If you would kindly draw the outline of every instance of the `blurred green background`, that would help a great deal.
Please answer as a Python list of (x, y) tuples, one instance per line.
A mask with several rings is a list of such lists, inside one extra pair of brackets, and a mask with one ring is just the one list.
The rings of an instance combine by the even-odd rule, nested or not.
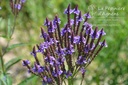
[[(16, 57), (20, 57), (23, 59), (31, 59), (31, 61), (34, 61), (30, 53), (35, 43), (39, 43), (43, 41), (40, 38), (40, 27), (43, 26), (44, 21), (46, 17), (47, 17), (52, 20), (56, 14), (61, 18), (61, 27), (63, 27), (64, 23), (65, 21), (66, 23), (66, 15), (63, 14), (65, 8), (69, 5), (70, 3), (72, 8), (74, 8), (76, 4), (82, 12), (82, 14), (89, 12), (91, 12), (90, 13), (92, 17), (89, 21), (94, 27), (98, 26), (100, 28), (98, 29), (104, 28), (106, 35), (104, 38), (106, 39), (108, 46), (108, 47), (103, 49), (87, 69), (84, 82), (88, 85), (128, 85), (128, 32), (128, 0), (98, 0), (100, 1), (92, 0), (26, 0), (26, 3), (25, 3), (23, 8), (19, 14), (17, 20), (16, 25), (16, 29), (12, 39), (11, 44), (24, 43), (34, 43), (32, 44), (18, 47), (12, 50), (7, 54), (4, 57), (5, 62), (9, 61), (11, 59)], [(7, 34), (7, 30), (8, 24), (9, 21), (13, 22), (13, 18), (14, 18), (13, 14), (11, 13), (11, 9), (8, 0), (2, 0), (0, 4), (2, 8), (0, 11), (0, 36), (3, 36)], [(19, 63), (13, 66), (9, 71), (13, 79), (13, 84), (16, 85), (20, 82), (26, 78), (30, 76), (27, 72), (27, 69), (23, 67), (21, 62), (19, 62)], [(40, 81), (36, 78), (34, 78), (31, 82), (31, 84), (29, 81), (27, 85), (40, 85), (41, 81)], [(6, 45), (7, 40), (2, 37), (0, 37), (0, 46), (4, 48)], [(39, 84), (35, 84), (34, 82), (39, 82)]]

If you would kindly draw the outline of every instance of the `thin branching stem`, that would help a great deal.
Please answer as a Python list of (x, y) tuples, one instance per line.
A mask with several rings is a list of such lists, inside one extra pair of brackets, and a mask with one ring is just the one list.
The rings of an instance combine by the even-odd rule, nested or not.
[(14, 23), (11, 34), (9, 37), (11, 39), (9, 39), (5, 48), (5, 49), (0, 57), (1, 61), (1, 65), (3, 73), (5, 74), (4, 62), (3, 57), (7, 52), (7, 49), (9, 46), (12, 36), (14, 33), (16, 22), (16, 20), (17, 16), (14, 16)]

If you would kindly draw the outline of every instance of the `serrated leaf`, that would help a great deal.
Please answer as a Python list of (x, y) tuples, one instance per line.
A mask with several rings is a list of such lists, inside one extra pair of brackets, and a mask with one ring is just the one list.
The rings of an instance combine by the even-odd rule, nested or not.
[[(25, 79), (18, 84), (19, 85), (30, 85), (31, 82), (38, 78), (38, 77), (34, 75), (30, 77)], [(36, 83), (35, 84), (31, 84), (31, 85), (35, 85)]]
[(21, 59), (19, 57), (17, 58), (12, 59), (5, 64), (6, 71), (12, 66), (20, 61)]

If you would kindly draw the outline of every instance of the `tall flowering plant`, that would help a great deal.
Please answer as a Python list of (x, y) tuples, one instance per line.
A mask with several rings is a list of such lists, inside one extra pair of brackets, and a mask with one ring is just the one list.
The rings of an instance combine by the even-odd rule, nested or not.
[[(24, 6), (26, 0), (7, 0), (9, 1), (5, 0), (0, 0), (0, 5), (1, 3), (2, 2), (6, 2), (4, 3), (9, 2), (10, 4), (11, 11), (13, 15), (12, 19), (11, 17), (8, 17), (7, 20), (2, 16), (0, 16), (1, 20), (1, 22), (0, 23), (6, 21), (7, 21), (6, 24), (3, 25), (8, 25), (4, 27), (6, 28), (3, 28), (7, 31), (6, 35), (5, 33), (3, 37), (3, 35), (0, 35), (0, 39), (2, 38), (6, 40), (8, 42), (5, 42), (5, 46), (2, 46), (0, 43), (0, 85), (12, 85), (12, 80), (13, 78), (11, 77), (9, 72), (8, 72), (10, 68), (21, 60), (19, 57), (13, 58), (10, 60), (6, 62), (4, 60), (6, 54), (10, 52), (13, 48), (11, 47), (16, 47), (20, 46), (20, 42), (19, 44), (13, 44), (9, 43), (13, 40), (13, 35), (16, 28), (17, 17), (23, 7), (23, 4)], [(5, 7), (3, 5), (3, 8), (1, 7), (0, 6), (0, 10), (4, 11), (6, 9), (2, 9)], [(6, 14), (6, 11), (5, 12)]]
[[(34, 46), (32, 51), (31, 54), (34, 57), (35, 61), (35, 62), (32, 68), (30, 65), (30, 61), (28, 60), (23, 60), (23, 66), (27, 67), (29, 72), (40, 77), (42, 80), (43, 85), (49, 84), (54, 85), (60, 85), (68, 83), (68, 85), (73, 85), (73, 80), (80, 71), (81, 73), (82, 79), (80, 84), (82, 85), (82, 81), (83, 81), (86, 70), (86, 69), (88, 66), (101, 50), (103, 47), (107, 47), (105, 40), (101, 41), (102, 36), (106, 34), (103, 29), (98, 30), (98, 27), (96, 27), (93, 31), (92, 27), (93, 26), (86, 21), (91, 17), (89, 13), (87, 13), (82, 16), (82, 14), (80, 10), (78, 10), (78, 6), (77, 6), (73, 9), (70, 8), (70, 4), (64, 12), (67, 16), (67, 21), (63, 28), (61, 30), (60, 23), (61, 23), (60, 18), (59, 19), (56, 15), (53, 21), (51, 21), (46, 18), (44, 25), (45, 26), (47, 27), (47, 32), (45, 32), (43, 27), (41, 27), (41, 38), (45, 39), (43, 40), (45, 41), (41, 43)], [(42, 57), (44, 61), (43, 65), (42, 63), (39, 59), (37, 55), (38, 53), (42, 54)], [(71, 14), (75, 15), (73, 19), (71, 19)]]

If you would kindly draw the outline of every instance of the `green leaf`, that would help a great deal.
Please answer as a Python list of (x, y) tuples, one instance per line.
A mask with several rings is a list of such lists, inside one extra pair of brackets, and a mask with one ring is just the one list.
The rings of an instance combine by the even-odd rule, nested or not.
[(6, 71), (12, 66), (20, 61), (21, 60), (18, 56), (18, 58), (14, 58), (9, 61), (5, 64)]
[(9, 51), (17, 47), (29, 45), (33, 44), (35, 43), (17, 43), (19, 44), (14, 44), (9, 46), (7, 49), (7, 51)]
[(9, 74), (4, 74), (6, 75), (2, 74), (0, 76), (0, 85), (12, 85), (12, 79)]
[(0, 57), (2, 57), (2, 47), (0, 47)]
[(19, 85), (36, 85), (37, 84), (36, 79), (37, 81), (38, 77), (34, 75), (30, 77), (25, 79), (18, 84)]
[(6, 82), (0, 78), (0, 85), (6, 85)]
[(8, 39), (6, 35), (0, 35), (0, 37), (7, 39)]
[(8, 73), (6, 76), (7, 82), (6, 80), (7, 84), (8, 85), (12, 85), (12, 79), (10, 75)]

